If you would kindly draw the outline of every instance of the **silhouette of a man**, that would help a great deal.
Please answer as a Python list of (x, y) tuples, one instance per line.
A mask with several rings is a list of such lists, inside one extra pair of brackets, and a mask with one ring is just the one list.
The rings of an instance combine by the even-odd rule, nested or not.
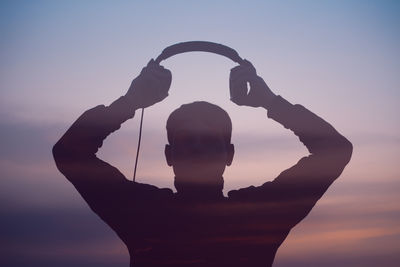
[[(304, 157), (294, 166), (284, 171), (275, 179), (262, 185), (229, 191), (227, 198), (222, 194), (224, 168), (232, 163), (235, 147), (230, 143), (232, 127), (228, 114), (218, 106), (205, 102), (196, 102), (181, 106), (170, 115), (167, 124), (168, 143), (165, 148), (165, 154), (168, 165), (174, 167), (176, 192), (127, 180), (117, 169), (96, 157), (96, 153), (107, 136), (118, 129), (122, 123), (134, 116), (135, 110), (153, 105), (167, 97), (171, 81), (171, 73), (151, 60), (134, 81), (126, 94), (108, 106), (100, 105), (83, 113), (53, 148), (53, 154), (58, 168), (76, 188), (91, 208), (114, 230), (127, 246), (131, 257), (131, 266), (271, 266), (277, 250), (293, 227), (305, 217), (335, 179), (339, 177), (351, 157), (353, 145), (329, 124), (300, 105), (293, 105), (271, 91), (261, 77), (257, 76), (255, 68), (247, 61), (231, 70), (230, 79), (231, 100), (236, 104), (267, 109), (268, 116), (294, 132), (311, 154)], [(247, 81), (251, 85), (248, 93)]]

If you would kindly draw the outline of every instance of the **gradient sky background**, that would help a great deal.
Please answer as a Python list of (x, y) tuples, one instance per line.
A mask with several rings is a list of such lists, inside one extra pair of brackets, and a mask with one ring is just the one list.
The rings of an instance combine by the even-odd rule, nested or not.
[[(271, 89), (291, 102), (303, 105), (329, 122), (354, 144), (353, 158), (339, 179), (335, 182), (306, 219), (294, 228), (278, 252), (274, 266), (397, 266), (400, 261), (400, 166), (400, 109), (398, 103), (400, 99), (400, 1), (229, 1), (91, 1), (0, 1), (0, 129), (0, 262), (5, 266), (128, 266), (129, 256), (122, 242), (88, 207), (70, 183), (57, 171), (51, 155), (51, 147), (82, 112), (99, 104), (108, 104), (126, 92), (131, 81), (151, 58), (157, 56), (165, 47), (178, 42), (192, 40), (209, 40), (230, 46), (253, 63)], [(237, 149), (233, 165), (225, 173), (225, 193), (231, 189), (260, 184), (275, 177), (307, 153), (306, 149), (292, 133), (268, 118), (263, 110), (236, 106), (229, 101), (228, 78), (230, 69), (236, 65), (224, 57), (203, 53), (190, 53), (170, 58), (162, 64), (172, 71), (173, 79), (169, 98), (146, 110), (142, 151), (138, 173), (138, 181), (172, 188), (173, 172), (165, 163), (162, 150), (166, 142), (165, 121), (170, 112), (181, 104), (197, 100), (206, 100), (219, 105), (228, 111), (233, 121), (233, 141)], [(116, 166), (128, 177), (132, 176), (138, 129), (138, 116), (123, 125), (122, 129), (108, 138), (98, 155)]]

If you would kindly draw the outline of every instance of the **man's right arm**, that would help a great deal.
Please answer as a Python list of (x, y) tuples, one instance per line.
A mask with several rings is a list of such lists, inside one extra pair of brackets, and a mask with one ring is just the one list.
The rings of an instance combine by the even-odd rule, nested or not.
[(155, 195), (151, 193), (159, 190), (153, 186), (129, 182), (118, 169), (98, 158), (96, 154), (107, 136), (120, 128), (121, 124), (134, 116), (135, 110), (152, 105), (162, 100), (168, 95), (168, 91), (171, 81), (170, 71), (164, 69), (160, 66), (150, 63), (133, 82), (127, 94), (121, 97), (108, 106), (101, 105), (84, 112), (73, 124), (56, 144), (53, 148), (53, 155), (58, 168), (73, 185), (93, 210), (110, 225), (114, 226), (115, 213), (122, 204), (131, 203), (138, 197)]
[(126, 186), (130, 183), (118, 169), (98, 158), (96, 154), (99, 149), (108, 135), (120, 128), (122, 122), (134, 116), (134, 111), (127, 105), (125, 97), (122, 97), (109, 106), (100, 105), (86, 111), (79, 117), (53, 147), (53, 155), (58, 169), (74, 186), (90, 206), (93, 210), (97, 211), (99, 207), (106, 205), (112, 205), (112, 202), (117, 201), (114, 197), (119, 189)]

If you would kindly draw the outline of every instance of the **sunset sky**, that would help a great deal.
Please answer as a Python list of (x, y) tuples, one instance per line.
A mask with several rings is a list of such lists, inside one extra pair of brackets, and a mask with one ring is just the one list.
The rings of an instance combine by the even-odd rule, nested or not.
[[(338, 180), (331, 186), (306, 219), (296, 226), (278, 251), (274, 266), (397, 266), (400, 261), (400, 105), (400, 1), (41, 1), (0, 1), (0, 123), (1, 127), (0, 150), (0, 262), (7, 266), (129, 266), (129, 255), (122, 242), (89, 208), (74, 188), (56, 168), (50, 149), (78, 116), (88, 109), (100, 104), (107, 105), (125, 93), (131, 82), (150, 59), (158, 56), (165, 47), (182, 41), (201, 40), (221, 43), (234, 48), (242, 57), (251, 61), (274, 93), (282, 96), (293, 104), (301, 104), (327, 121), (354, 144), (353, 158)], [(165, 125), (168, 115), (182, 104), (198, 100), (204, 100), (221, 106), (230, 114), (233, 124), (233, 140), (236, 150), (233, 165), (225, 171), (225, 193), (232, 189), (261, 184), (274, 178), (309, 153), (293, 133), (267, 117), (265, 110), (238, 106), (229, 101), (228, 74), (235, 63), (221, 56), (199, 52), (176, 55), (161, 64), (171, 70), (173, 79), (169, 95), (164, 101), (145, 110), (144, 129), (137, 181), (173, 189), (173, 171), (166, 165), (163, 153), (166, 137)], [(137, 116), (106, 140), (98, 156), (117, 167), (131, 180), (136, 149), (139, 121)]]

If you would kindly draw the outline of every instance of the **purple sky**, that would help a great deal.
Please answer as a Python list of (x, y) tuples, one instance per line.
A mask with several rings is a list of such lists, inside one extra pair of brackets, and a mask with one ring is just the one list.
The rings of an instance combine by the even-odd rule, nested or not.
[[(2, 1), (0, 5), (0, 123), (1, 127), (0, 154), (0, 233), (1, 261), (11, 266), (128, 266), (129, 259), (126, 249), (113, 232), (93, 214), (70, 183), (56, 169), (51, 154), (51, 147), (82, 112), (99, 104), (108, 104), (126, 92), (130, 83), (149, 59), (158, 55), (166, 46), (186, 40), (207, 40), (225, 44), (237, 50), (241, 56), (250, 60), (273, 91), (293, 103), (301, 104), (328, 121), (354, 144), (354, 152), (351, 162), (305, 220), (295, 227), (278, 252), (274, 266), (397, 266), (400, 261), (400, 211), (399, 182), (400, 134), (399, 109), (400, 61), (400, 4), (395, 1), (291, 1), (284, 2), (246, 1), (205, 1), (189, 4), (184, 1), (153, 1), (149, 3), (90, 1)], [(166, 142), (165, 121), (170, 112), (181, 104), (197, 100), (206, 100), (219, 105), (228, 111), (233, 121), (233, 142), (237, 148), (234, 163), (225, 173), (225, 190), (260, 184), (275, 177), (308, 152), (292, 133), (266, 117), (265, 111), (237, 106), (229, 101), (228, 78), (230, 69), (236, 65), (220, 56), (202, 53), (178, 55), (163, 64), (172, 71), (173, 79), (169, 97), (165, 101), (146, 110), (142, 153), (138, 173), (139, 181), (172, 188), (173, 174), (163, 158), (163, 147)], [(106, 140), (99, 156), (117, 167), (128, 177), (132, 176), (138, 129), (137, 116)]]

